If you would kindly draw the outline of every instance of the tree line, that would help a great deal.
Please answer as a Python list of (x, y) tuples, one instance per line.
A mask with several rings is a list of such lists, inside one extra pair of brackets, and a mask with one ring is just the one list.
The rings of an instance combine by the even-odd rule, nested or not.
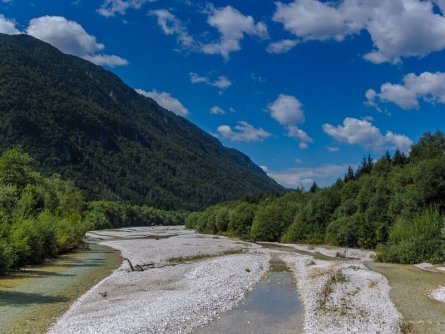
[(432, 134), (427, 132), (412, 146), (409, 156), (397, 150), (392, 155), (388, 152), (375, 162), (369, 154), (355, 171), (350, 166), (343, 177), (329, 187), (321, 188), (314, 183), (308, 191), (298, 189), (281, 196), (227, 202), (210, 207), (204, 211), (191, 213), (186, 220), (186, 226), (207, 233), (216, 233), (256, 241), (278, 241), (292, 243), (329, 244), (339, 246), (376, 249), (380, 260), (385, 261), (405, 263), (413, 263), (425, 261), (438, 262), (445, 260), (445, 136), (441, 131)]
[(83, 193), (70, 181), (63, 180), (57, 175), (49, 177), (44, 177), (33, 168), (33, 161), (30, 156), (17, 147), (4, 151), (0, 156), (0, 274), (31, 264), (35, 264), (82, 246), (86, 231), (93, 229), (115, 228), (127, 226), (160, 225), (177, 225), (185, 223), (186, 212), (173, 212), (162, 210), (147, 206), (138, 206), (122, 202), (102, 201), (86, 202)]

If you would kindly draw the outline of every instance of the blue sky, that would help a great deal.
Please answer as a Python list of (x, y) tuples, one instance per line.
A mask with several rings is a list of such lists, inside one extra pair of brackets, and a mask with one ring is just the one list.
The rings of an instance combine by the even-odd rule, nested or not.
[(357, 164), (368, 151), (377, 159), (387, 150), (393, 151), (397, 147), (405, 151), (426, 131), (443, 130), (445, 95), (445, 16), (445, 1), (395, 0), (349, 0), (335, 1), (301, 0), (264, 1), (112, 0), (38, 1), (0, 0), (0, 32), (11, 34), (26, 33), (51, 43), (62, 51), (90, 60), (116, 73), (130, 86), (158, 101), (161, 105), (186, 118), (220, 139), (224, 145), (236, 148), (245, 153), (283, 185), (290, 187), (309, 186), (314, 179), (323, 186), (343, 175), (348, 165)]

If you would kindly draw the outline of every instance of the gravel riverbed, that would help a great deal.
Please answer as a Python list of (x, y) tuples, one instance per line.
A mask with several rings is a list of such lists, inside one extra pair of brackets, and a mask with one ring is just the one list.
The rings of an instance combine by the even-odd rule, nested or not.
[[(112, 240), (113, 233), (107, 232), (107, 240), (104, 244), (120, 250), (123, 256), (129, 258), (134, 266), (143, 265), (149, 262), (154, 264), (154, 268), (143, 271), (130, 272), (126, 262), (110, 276), (102, 281), (74, 303), (70, 308), (48, 332), (53, 334), (84, 333), (188, 333), (194, 328), (205, 323), (214, 318), (217, 314), (234, 307), (255, 284), (268, 269), (269, 255), (258, 246), (221, 237), (214, 237), (192, 233), (180, 227), (168, 230), (174, 237), (162, 239), (122, 239)], [(125, 236), (131, 238), (131, 229), (126, 229), (130, 235)], [(140, 233), (142, 228), (137, 228), (135, 233)]]
[[(286, 245), (290, 249), (309, 251), (303, 254), (289, 251), (264, 248), (259, 245), (208, 235), (202, 235), (181, 227), (139, 227), (91, 232), (88, 237), (121, 251), (122, 256), (129, 259), (134, 266), (146, 270), (130, 272), (128, 263), (124, 261), (120, 268), (77, 300), (50, 330), (50, 334), (91, 333), (191, 333), (195, 328), (208, 322), (238, 304), (268, 270), (271, 253), (286, 262), (295, 275), (299, 294), (304, 307), (304, 333), (382, 333), (399, 334), (402, 318), (389, 297), (390, 288), (385, 277), (366, 268), (362, 261), (373, 258), (373, 252), (344, 249), (329, 249), (304, 245)], [(317, 253), (332, 257), (339, 256), (349, 258), (333, 261), (317, 258)]]
[(368, 269), (359, 261), (327, 261), (315, 259), (314, 257), (291, 254), (287, 254), (282, 257), (294, 271), (299, 292), (305, 306), (305, 315), (304, 332), (308, 334), (327, 333), (333, 334), (338, 333), (382, 333), (393, 334), (400, 333), (400, 326), (401, 316), (389, 298), (389, 292), (390, 288), (385, 277)]

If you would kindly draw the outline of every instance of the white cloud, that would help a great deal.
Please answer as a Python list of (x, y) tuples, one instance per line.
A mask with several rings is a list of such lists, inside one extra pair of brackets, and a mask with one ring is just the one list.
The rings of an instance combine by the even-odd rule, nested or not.
[(275, 3), (277, 7), (272, 19), (276, 22), (282, 23), (285, 29), (303, 40), (322, 40), (335, 39), (339, 41), (343, 40), (347, 35), (356, 33), (362, 29), (364, 25), (360, 23), (363, 13), (359, 10), (353, 13), (348, 10), (348, 4), (352, 4), (356, 1), (349, 1), (341, 2), (339, 6), (333, 2), (328, 3), (315, 0), (297, 0), (288, 4), (284, 4), (280, 2)]
[(269, 44), (266, 50), (270, 53), (277, 54), (288, 52), (290, 50), (298, 44), (298, 41), (296, 40), (285, 39), (280, 41), (272, 43)]
[[(374, 49), (363, 57), (369, 61), (376, 63), (381, 63), (385, 62), (396, 63), (400, 62), (402, 57), (422, 57), (432, 52), (441, 50), (445, 48), (445, 19), (442, 14), (434, 10), (433, 1), (409, 0), (347, 0), (323, 2), (318, 0), (296, 0), (288, 4), (278, 3), (273, 17), (274, 21), (282, 23), (285, 29), (293, 34), (301, 40), (317, 40), (321, 41), (333, 39), (341, 42), (348, 36), (352, 36), (366, 29), (372, 40)], [(443, 1), (436, 1), (443, 10)]]
[(303, 113), (302, 105), (296, 97), (288, 95), (280, 94), (275, 101), (268, 105), (268, 110), (272, 118), (273, 118), (287, 129), (289, 136), (300, 140), (299, 146), (304, 149), (308, 147), (308, 143), (312, 143), (313, 141), (307, 134), (306, 132), (298, 128), (297, 124), (303, 123), (305, 120), (304, 111)]
[(370, 121), (348, 117), (343, 120), (343, 125), (333, 126), (330, 124), (324, 124), (323, 127), (324, 132), (339, 142), (355, 145), (359, 145), (367, 149), (375, 151), (381, 151), (385, 149), (393, 149), (398, 148), (404, 152), (408, 151), (413, 142), (406, 135), (395, 134), (388, 130), (384, 136), (379, 129), (373, 125)]
[(262, 166), (264, 165), (258, 167), (260, 167), (266, 174), (269, 170), (267, 166)]
[(403, 109), (415, 109), (419, 108), (419, 101), (422, 100), (428, 103), (436, 104), (437, 103), (445, 104), (445, 73), (439, 72), (434, 73), (428, 72), (424, 72), (419, 75), (412, 73), (410, 73), (404, 76), (402, 84), (393, 84), (388, 82), (381, 85), (379, 93), (372, 89), (366, 91), (367, 104), (378, 108), (379, 102), (384, 103), (390, 102), (394, 103)]
[(210, 109), (210, 113), (216, 115), (221, 115), (225, 114), (224, 108), (223, 110), (222, 108), (218, 106), (214, 106)]
[(149, 97), (156, 101), (160, 106), (170, 111), (171, 111), (177, 115), (185, 117), (188, 113), (188, 109), (177, 99), (169, 93), (165, 92), (158, 92), (155, 90), (148, 92), (141, 89), (135, 89), (138, 93), (144, 96)]
[(230, 53), (241, 50), (240, 42), (246, 34), (264, 39), (268, 38), (267, 26), (262, 22), (255, 23), (255, 20), (250, 16), (245, 16), (236, 9), (231, 6), (227, 6), (222, 8), (211, 8), (207, 21), (210, 26), (218, 30), (221, 36), (219, 41), (202, 45), (201, 51), (206, 54), (218, 54), (228, 60)]
[(251, 79), (256, 82), (261, 83), (265, 83), (267, 80), (261, 76), (254, 73), (251, 73), (250, 76)]
[(223, 91), (232, 85), (232, 83), (228, 77), (222, 75), (217, 77), (217, 78), (212, 80), (212, 79), (206, 76), (201, 76), (196, 73), (190, 71), (189, 75), (191, 83), (195, 84), (202, 83), (206, 84), (210, 86), (216, 87)]
[(158, 24), (166, 35), (172, 35), (177, 37), (178, 42), (182, 45), (187, 48), (191, 48), (194, 44), (194, 40), (192, 36), (188, 33), (187, 29), (183, 26), (182, 22), (175, 17), (171, 12), (165, 9), (156, 10), (150, 11), (150, 15), (156, 16)]
[(124, 59), (114, 55), (109, 55), (97, 54), (106, 47), (102, 44), (97, 42), (96, 37), (87, 33), (81, 25), (76, 22), (65, 19), (67, 18), (56, 16), (44, 16), (37, 18), (31, 19), (26, 32), (32, 36), (49, 43), (65, 53), (75, 55), (91, 61), (101, 65), (113, 66), (126, 65), (128, 62)]
[(107, 55), (99, 54), (97, 55), (89, 56), (89, 55), (82, 57), (85, 59), (97, 65), (104, 66), (114, 67), (119, 66), (124, 66), (128, 65), (128, 61), (127, 60), (115, 55)]
[(105, 0), (101, 6), (97, 11), (101, 15), (107, 17), (111, 17), (117, 14), (124, 15), (128, 9), (140, 9), (145, 3), (152, 2), (156, 2), (156, 0)]
[(337, 152), (341, 149), (339, 147), (329, 146), (328, 145), (327, 150), (330, 152)]
[(228, 125), (222, 125), (218, 126), (217, 130), (220, 135), (230, 140), (235, 141), (244, 141), (242, 142), (258, 141), (262, 142), (265, 139), (269, 138), (271, 135), (270, 133), (261, 128), (256, 128), (250, 124), (244, 121), (240, 121), (233, 129)]
[(270, 113), (272, 117), (282, 125), (287, 125), (297, 123), (301, 123), (305, 121), (304, 112), (303, 114), (302, 105), (298, 99), (293, 96), (288, 95), (280, 94), (275, 101), (269, 104), (268, 107)]
[(27, 29), (27, 33), (32, 36), (47, 42), (55, 46), (65, 53), (73, 54), (78, 56), (82, 56), (95, 53), (104, 49), (104, 45), (96, 41), (96, 37), (88, 34), (81, 25), (76, 22), (67, 20), (66, 18), (57, 16), (44, 16), (42, 17), (31, 19)]
[(6, 17), (1, 14), (0, 15), (0, 33), (12, 35), (14, 34), (18, 34), (20, 33), (18, 29), (17, 30), (16, 25), (14, 21), (6, 18)]
[(342, 178), (351, 164), (326, 164), (321, 166), (309, 167), (299, 167), (281, 170), (271, 170), (268, 168), (264, 171), (272, 178), (282, 185), (289, 188), (296, 188), (301, 187), (308, 189), (311, 187), (314, 181), (320, 186), (327, 186), (332, 184), (338, 177)]

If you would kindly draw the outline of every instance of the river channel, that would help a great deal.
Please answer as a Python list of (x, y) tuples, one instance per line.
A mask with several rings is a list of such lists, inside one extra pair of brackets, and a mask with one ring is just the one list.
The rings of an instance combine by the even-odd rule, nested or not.
[(18, 272), (0, 278), (0, 327), (2, 333), (45, 333), (51, 324), (68, 309), (71, 303), (98, 282), (107, 276), (121, 264), (120, 253), (108, 247), (101, 246), (91, 242), (88, 249), (63, 255), (52, 261), (42, 265), (30, 266)]

